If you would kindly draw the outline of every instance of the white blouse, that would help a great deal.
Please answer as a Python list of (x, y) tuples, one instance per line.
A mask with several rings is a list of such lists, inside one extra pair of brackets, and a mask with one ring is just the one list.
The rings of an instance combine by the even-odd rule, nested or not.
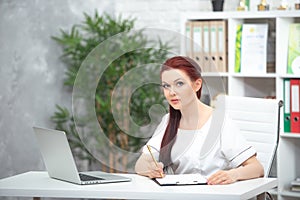
[[(186, 130), (178, 129), (176, 140), (171, 151), (171, 159), (174, 165), (175, 169), (174, 173), (178, 174), (187, 173), (199, 173), (205, 176), (209, 176), (218, 171), (219, 170), (224, 170), (238, 167), (240, 165), (247, 159), (256, 154), (255, 149), (247, 143), (234, 123), (228, 116), (225, 116), (224, 122), (221, 129), (221, 133), (214, 136), (216, 138), (208, 138), (211, 136), (210, 127), (212, 123), (212, 117), (208, 120), (202, 128), (198, 130)], [(162, 119), (155, 132), (147, 144), (151, 146), (155, 157), (158, 160), (161, 142), (169, 119), (169, 114), (166, 114)], [(208, 152), (204, 155), (201, 151), (203, 145), (209, 141), (213, 143), (204, 151)], [(143, 149), (143, 153), (149, 153), (145, 145)]]

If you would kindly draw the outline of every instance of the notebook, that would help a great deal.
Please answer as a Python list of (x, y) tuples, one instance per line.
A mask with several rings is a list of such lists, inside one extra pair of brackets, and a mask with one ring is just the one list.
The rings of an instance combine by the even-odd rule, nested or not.
[(56, 179), (82, 185), (93, 184), (111, 183), (118, 182), (131, 181), (131, 179), (125, 176), (98, 171), (82, 172), (78, 172), (67, 138), (65, 132), (61, 131), (43, 128), (37, 127), (33, 127), (34, 132), (37, 139), (44, 163), (50, 177)]
[(164, 176), (166, 177), (160, 178), (154, 178), (153, 180), (158, 184), (162, 186), (171, 186), (188, 185), (206, 185), (207, 183), (207, 179), (203, 176), (200, 174), (168, 174)]

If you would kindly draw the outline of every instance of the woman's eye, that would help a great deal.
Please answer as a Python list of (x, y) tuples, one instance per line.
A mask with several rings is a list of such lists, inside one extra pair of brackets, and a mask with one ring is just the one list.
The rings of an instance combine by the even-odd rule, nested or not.
[(176, 85), (178, 87), (180, 87), (185, 84), (181, 81), (177, 82)]
[(169, 89), (170, 87), (170, 85), (166, 84), (162, 84), (162, 87), (165, 89)]

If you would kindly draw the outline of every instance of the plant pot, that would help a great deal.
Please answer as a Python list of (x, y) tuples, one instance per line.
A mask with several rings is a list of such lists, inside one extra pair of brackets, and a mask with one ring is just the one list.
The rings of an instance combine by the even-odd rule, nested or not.
[(213, 11), (223, 11), (224, 1), (225, 0), (211, 0), (212, 4)]

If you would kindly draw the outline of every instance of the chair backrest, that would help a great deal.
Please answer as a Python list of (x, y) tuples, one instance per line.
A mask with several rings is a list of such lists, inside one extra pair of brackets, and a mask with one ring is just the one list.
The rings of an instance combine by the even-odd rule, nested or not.
[(279, 123), (280, 109), (282, 102), (274, 99), (257, 98), (249, 97), (227, 96), (221, 95), (224, 97), (217, 97), (217, 101), (226, 99), (225, 110), (229, 115), (236, 123), (240, 129), (241, 133), (252, 146), (256, 149), (257, 153), (257, 158), (262, 164), (264, 168), (265, 172), (265, 178), (269, 175), (274, 157), (277, 149), (279, 136)]

